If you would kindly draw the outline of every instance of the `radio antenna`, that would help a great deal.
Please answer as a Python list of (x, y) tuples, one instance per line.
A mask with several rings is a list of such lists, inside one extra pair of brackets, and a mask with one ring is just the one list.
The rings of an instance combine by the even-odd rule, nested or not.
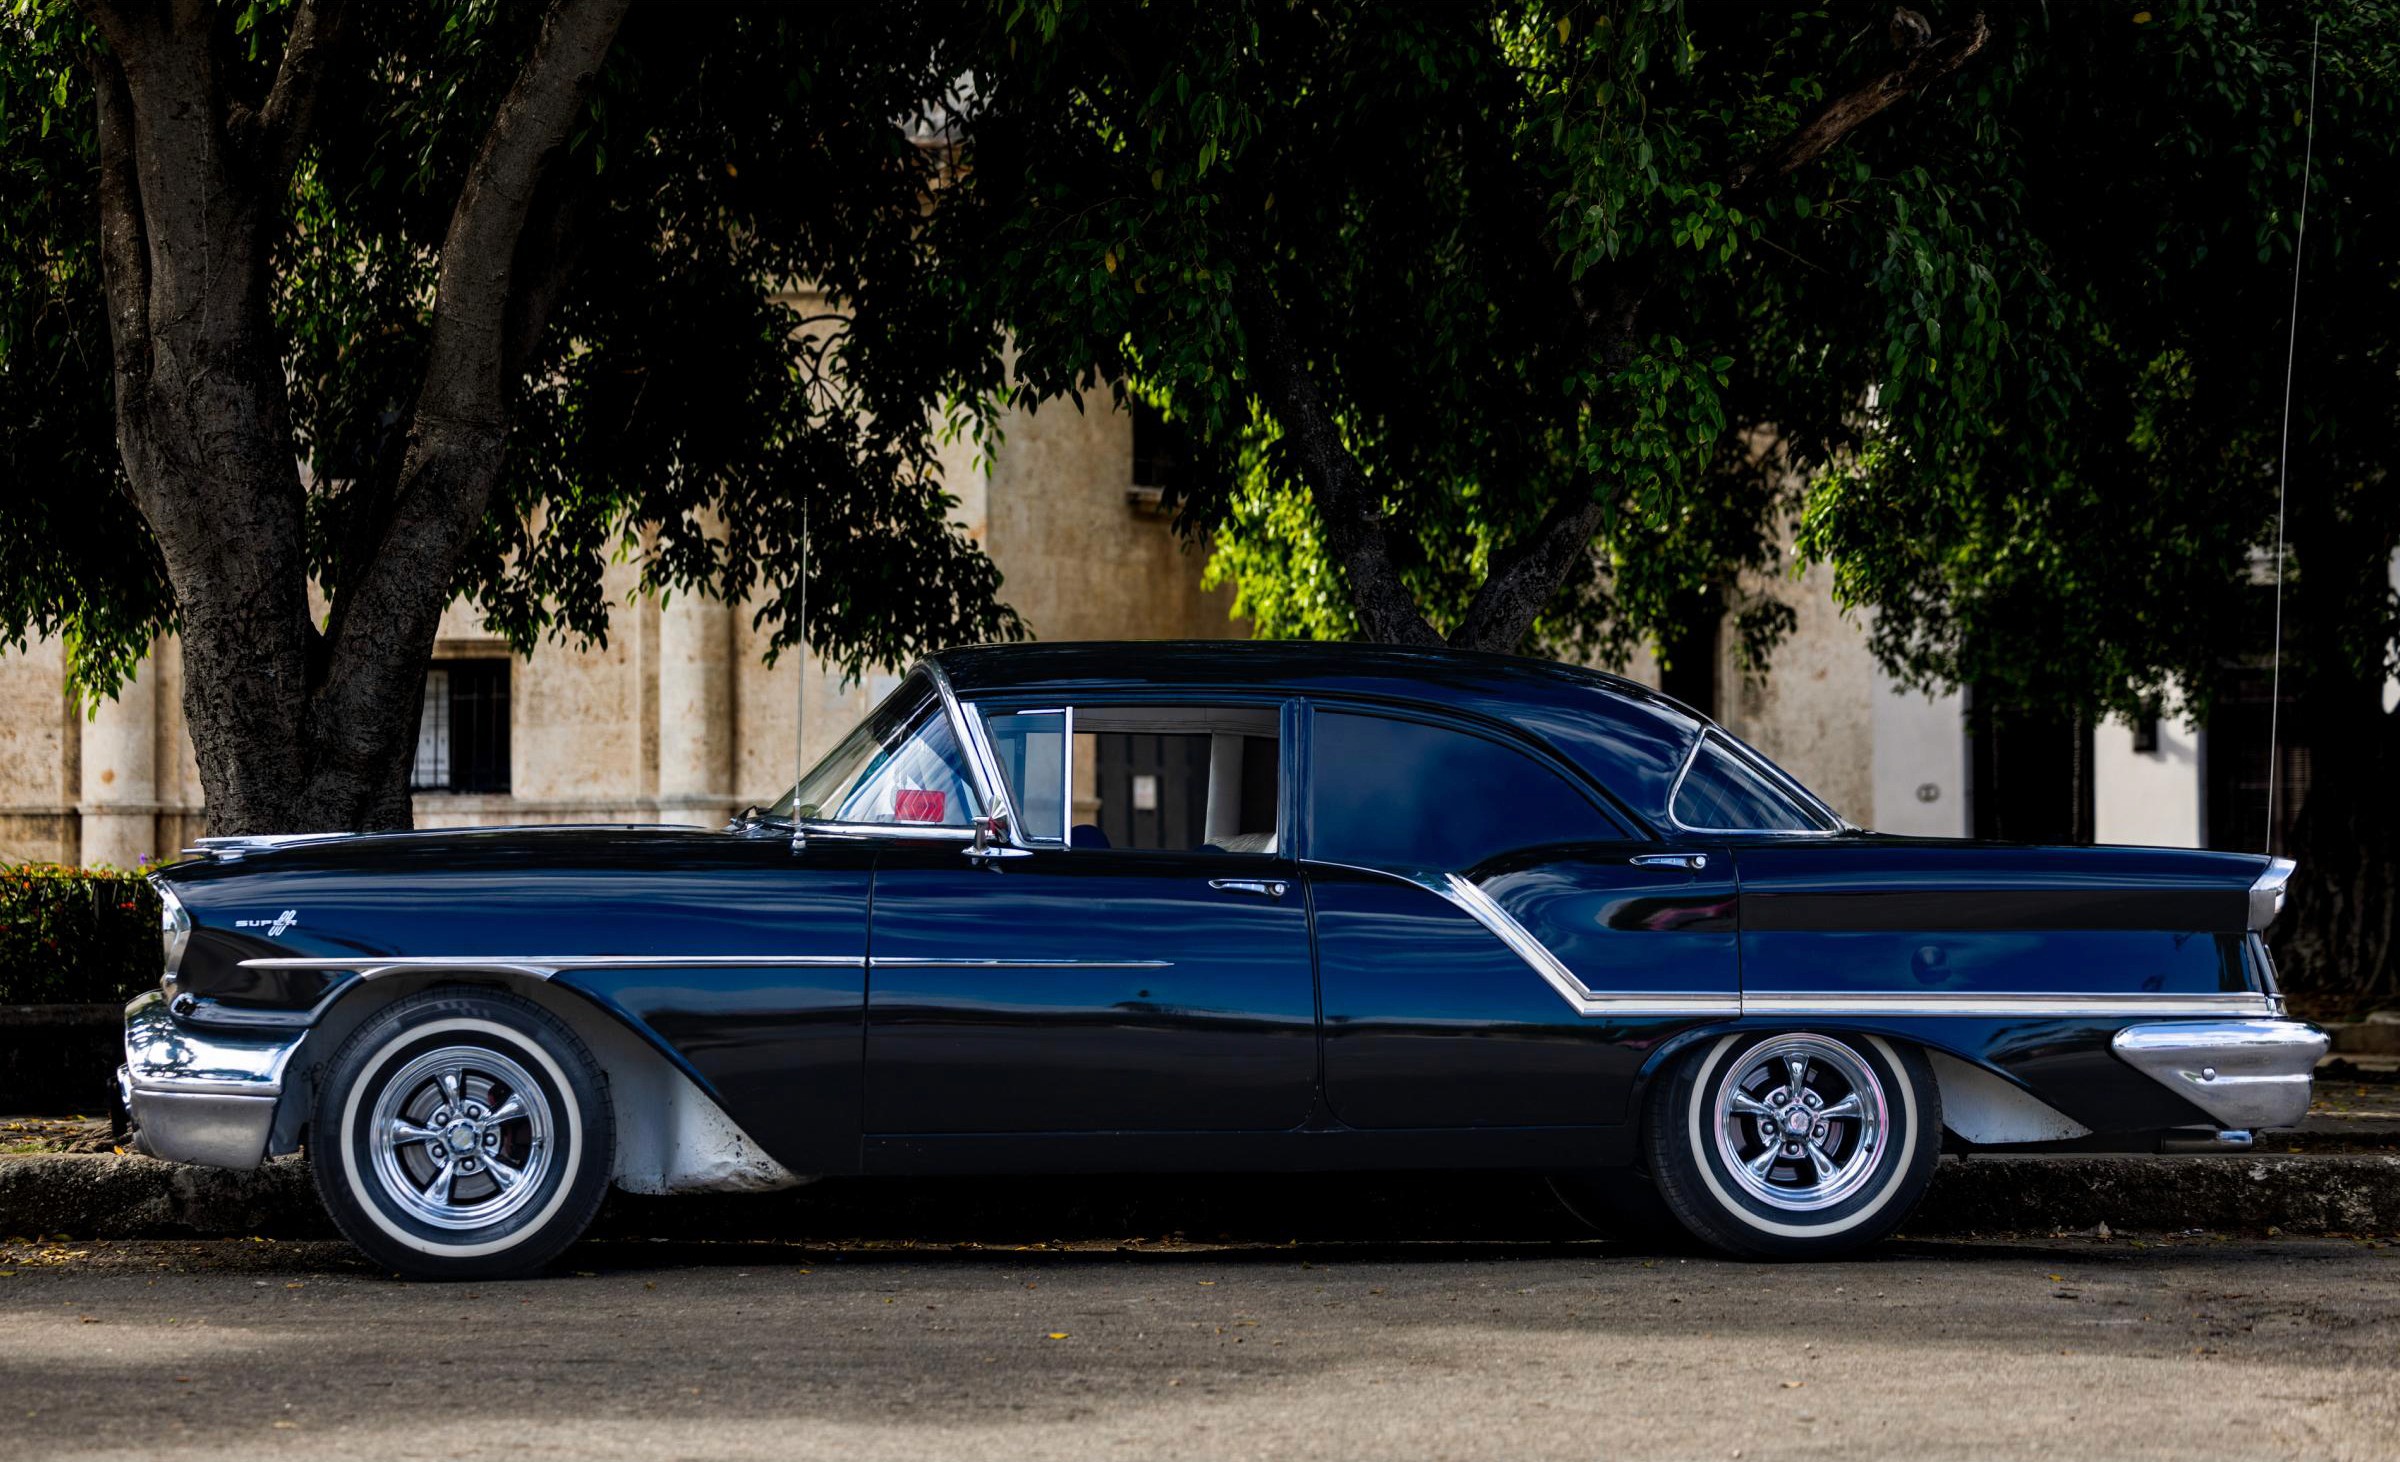
[(2275, 853), (2276, 803), (2281, 774), (2279, 748), (2281, 629), (2285, 571), (2284, 548), (2293, 385), (2296, 357), (2299, 297), (2308, 199), (2313, 167), (2313, 139), (2322, 21), (2320, 14), (2312, 30), (2311, 64), (2304, 148), (2304, 166), (2295, 242), (2279, 472), (2274, 561), (2274, 602), (2265, 852), (2271, 857)]
[(805, 714), (809, 660), (807, 632), (807, 591), (810, 543), (808, 503), (804, 496), (801, 506), (796, 634), (797, 650), (795, 708), (795, 781), (792, 810), (792, 845), (795, 853), (804, 846), (803, 815), (799, 800), (800, 787), (809, 768), (805, 742)]

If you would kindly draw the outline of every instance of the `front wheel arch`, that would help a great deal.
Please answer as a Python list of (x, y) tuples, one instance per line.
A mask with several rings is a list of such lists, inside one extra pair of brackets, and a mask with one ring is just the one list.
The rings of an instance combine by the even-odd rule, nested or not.
[(290, 1153), (307, 1146), (320, 1082), (348, 1037), (391, 1005), (430, 989), (449, 988), (505, 994), (534, 1004), (566, 1024), (598, 1059), (616, 1099), (615, 1147), (610, 1174), (615, 1186), (638, 1193), (771, 1190), (811, 1181), (814, 1174), (796, 1174), (763, 1150), (715, 1096), (648, 1032), (574, 986), (507, 969), (461, 969), (402, 971), (351, 982), (312, 1028), (287, 1069), (286, 1086), (269, 1144), (270, 1153)]
[(311, 1173), (329, 1212), (355, 1246), (394, 1271), (442, 1279), (503, 1278), (534, 1272), (556, 1258), (589, 1224), (607, 1190), (616, 1147), (613, 1100), (602, 1065), (570, 1026), (535, 1003), (505, 991), (444, 984), (385, 1005), (350, 1034), (329, 1064), (315, 1093)]

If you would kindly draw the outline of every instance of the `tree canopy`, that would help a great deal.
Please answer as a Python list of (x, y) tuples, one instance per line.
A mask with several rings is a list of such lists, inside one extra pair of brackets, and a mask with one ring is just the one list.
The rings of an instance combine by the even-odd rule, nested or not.
[[(1189, 522), (1223, 536), (1221, 562), (1264, 631), (1520, 647), (1529, 631), (1618, 653), (1673, 621), (1688, 588), (1773, 559), (1782, 464), (1830, 458), (1859, 440), (1858, 406), (1887, 358), (1844, 349), (1857, 334), (1901, 339), (1931, 307), (1915, 270), (1953, 248), (1933, 175), (1917, 167), (1865, 171), (1868, 140), (1905, 159), (1923, 98), (1967, 85), (1989, 29), (1970, 11), (1941, 28), (1886, 7), (1503, 4), (1432, 7), (1153, 4), (1134, 11), (1066, 3), (1031, 8), (979, 75), (968, 131), (973, 189), (1000, 219), (975, 218), (1020, 345), (1017, 372), (1042, 390), (1070, 390), (1094, 373), (1160, 399), (1215, 452), (1185, 502)], [(1743, 623), (1762, 644), (1781, 622), (1763, 603)], [(1961, 370), (1944, 387), (1971, 394), (1980, 382)], [(1990, 290), (1989, 278), (1959, 277), (1946, 287)]]

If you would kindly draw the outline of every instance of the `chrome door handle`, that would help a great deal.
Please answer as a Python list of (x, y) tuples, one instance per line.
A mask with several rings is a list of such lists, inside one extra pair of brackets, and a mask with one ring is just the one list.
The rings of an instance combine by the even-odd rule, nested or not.
[(1287, 890), (1287, 883), (1281, 880), (1271, 880), (1228, 878), (1210, 878), (1207, 885), (1214, 890), (1249, 893), (1272, 898), (1281, 898)]
[(1626, 860), (1633, 866), (1648, 868), (1674, 868), (1698, 873), (1706, 868), (1708, 860), (1706, 854), (1692, 853), (1653, 853), (1632, 855)]

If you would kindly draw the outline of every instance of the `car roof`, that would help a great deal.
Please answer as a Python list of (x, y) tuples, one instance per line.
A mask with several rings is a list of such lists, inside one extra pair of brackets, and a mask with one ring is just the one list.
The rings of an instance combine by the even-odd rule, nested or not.
[(928, 657), (962, 697), (1125, 689), (1149, 691), (1269, 691), (1444, 710), (1510, 726), (1581, 768), (1633, 812), (1656, 827), (1665, 827), (1675, 778), (1708, 720), (1672, 698), (1624, 677), (1552, 661), (1453, 649), (1340, 642), (1215, 640), (998, 644), (953, 649)]

